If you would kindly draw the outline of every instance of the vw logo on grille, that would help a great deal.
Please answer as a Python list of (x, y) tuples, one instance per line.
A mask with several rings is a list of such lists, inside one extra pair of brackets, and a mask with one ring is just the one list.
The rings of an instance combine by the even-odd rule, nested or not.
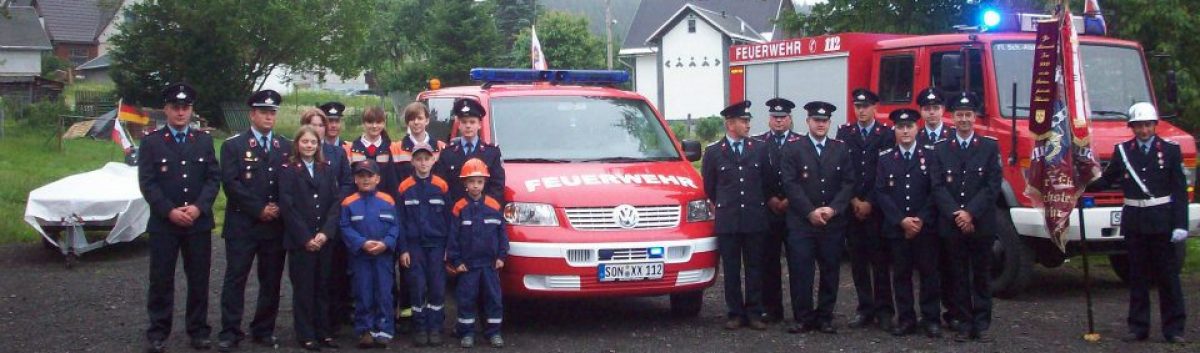
[(622, 228), (633, 228), (637, 226), (639, 221), (639, 217), (637, 209), (630, 205), (620, 205), (615, 208), (613, 212), (615, 223)]

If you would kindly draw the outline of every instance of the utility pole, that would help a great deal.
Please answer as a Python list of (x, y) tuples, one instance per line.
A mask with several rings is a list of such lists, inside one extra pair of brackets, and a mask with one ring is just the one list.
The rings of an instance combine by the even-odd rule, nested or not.
[(613, 21), (611, 11), (611, 4), (612, 0), (606, 0), (605, 18), (606, 36), (606, 62), (608, 71), (613, 69), (613, 46), (612, 25)]

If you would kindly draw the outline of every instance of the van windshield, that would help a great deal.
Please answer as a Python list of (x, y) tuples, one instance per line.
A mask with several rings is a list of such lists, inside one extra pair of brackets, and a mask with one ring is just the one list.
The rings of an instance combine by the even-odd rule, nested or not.
[(505, 161), (520, 162), (632, 162), (662, 160), (677, 160), (681, 158), (669, 136), (648, 105), (642, 100), (578, 96), (537, 96), (533, 97), (499, 97), (491, 99), (490, 116), (494, 142), (501, 146)]
[[(1086, 81), (1088, 97), (1094, 119), (1126, 119), (1123, 115), (1133, 103), (1151, 101), (1150, 92), (1141, 54), (1136, 48), (1093, 44), (1082, 44), (1080, 48), (1080, 54), (1084, 67), (1084, 76)], [(1006, 117), (1010, 116), (1013, 102), (1012, 91), (1012, 83), (1017, 81), (1017, 116), (1028, 117), (1029, 96), (1032, 73), (1034, 43), (1029, 42), (994, 43), (994, 61), (998, 94), (1000, 99), (1000, 111)]]

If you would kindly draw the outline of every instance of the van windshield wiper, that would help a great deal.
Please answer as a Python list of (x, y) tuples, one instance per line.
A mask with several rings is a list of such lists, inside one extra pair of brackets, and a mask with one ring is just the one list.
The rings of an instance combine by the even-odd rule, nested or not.
[(649, 158), (645, 158), (622, 156), (615, 157), (609, 157), (589, 159), (582, 160), (582, 162), (600, 162), (623, 163), (628, 163), (641, 162), (654, 161), (659, 159)]
[(562, 159), (540, 158), (512, 158), (510, 159), (505, 159), (504, 162), (521, 163), (569, 163), (573, 161)]

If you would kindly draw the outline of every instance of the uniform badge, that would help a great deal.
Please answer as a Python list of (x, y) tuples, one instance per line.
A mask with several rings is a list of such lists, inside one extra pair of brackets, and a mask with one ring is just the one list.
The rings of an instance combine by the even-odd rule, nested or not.
[(164, 164), (160, 169), (160, 172), (164, 172), (163, 173), (167, 172), (168, 168), (167, 165)]
[(272, 140), (272, 144), (273, 148), (280, 148), (280, 145), (278, 140)]
[(251, 172), (247, 171), (244, 176), (244, 179), (248, 180), (252, 178), (253, 174)]
[(808, 179), (808, 173), (806, 172), (802, 172), (801, 177), (806, 179), (807, 177)]
[[(257, 139), (250, 139), (249, 142), (249, 147), (254, 148), (258, 146)], [(249, 151), (246, 152), (249, 154)]]

